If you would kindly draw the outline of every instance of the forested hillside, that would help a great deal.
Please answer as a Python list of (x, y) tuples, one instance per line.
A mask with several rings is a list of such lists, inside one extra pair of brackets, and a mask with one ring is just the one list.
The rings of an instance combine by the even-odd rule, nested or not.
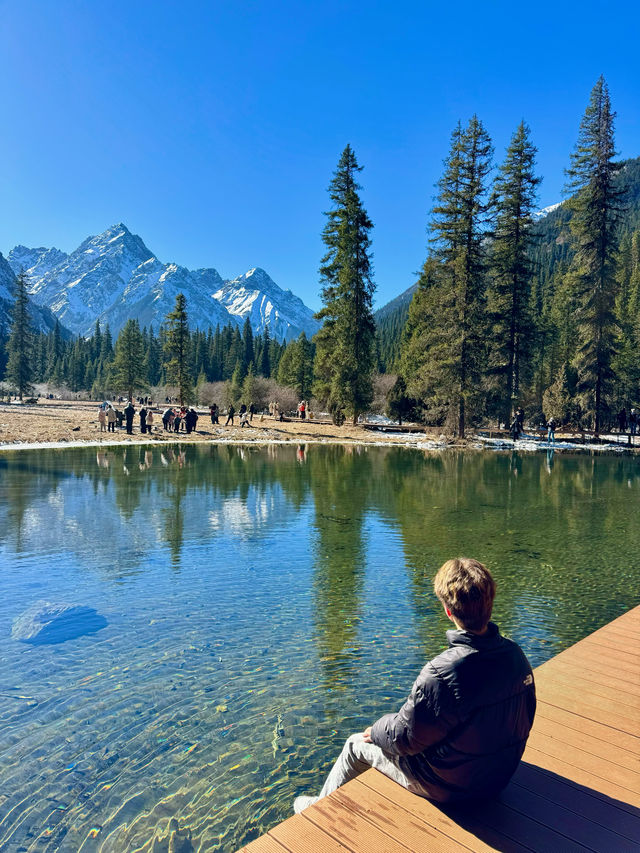
[[(550, 300), (554, 291), (554, 279), (565, 273), (574, 254), (571, 244), (570, 223), (573, 211), (565, 204), (563, 204), (535, 223), (532, 228), (536, 238), (531, 256), (534, 266), (534, 291), (539, 297), (538, 308)], [(375, 312), (378, 341), (379, 365), (381, 372), (393, 372), (397, 370), (403, 332), (407, 323), (411, 301), (417, 289), (416, 283)], [(619, 236), (621, 245), (629, 252), (634, 232), (640, 231), (640, 157), (623, 162), (623, 168), (616, 178), (618, 185), (627, 187), (624, 202), (625, 209), (620, 225)]]

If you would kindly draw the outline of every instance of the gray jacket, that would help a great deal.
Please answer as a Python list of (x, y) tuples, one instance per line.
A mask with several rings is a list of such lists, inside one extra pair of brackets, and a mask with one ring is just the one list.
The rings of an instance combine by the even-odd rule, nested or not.
[(489, 622), (488, 632), (482, 636), (459, 630), (447, 631), (449, 648), (431, 661), (422, 669), (407, 700), (398, 713), (385, 715), (372, 726), (371, 740), (387, 753), (399, 757), (399, 763), (404, 772), (421, 786), (424, 795), (438, 802), (446, 802), (492, 796), (505, 786), (515, 771), (522, 755), (534, 718), (536, 704), (534, 683), (531, 668), (523, 652), (517, 644), (501, 636), (496, 625)]

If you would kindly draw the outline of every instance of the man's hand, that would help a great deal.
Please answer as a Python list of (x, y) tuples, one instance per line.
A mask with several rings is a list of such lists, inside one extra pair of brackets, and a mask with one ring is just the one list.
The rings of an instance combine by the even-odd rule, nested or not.
[(371, 736), (371, 725), (364, 730), (363, 735), (364, 741), (368, 743), (372, 743)]

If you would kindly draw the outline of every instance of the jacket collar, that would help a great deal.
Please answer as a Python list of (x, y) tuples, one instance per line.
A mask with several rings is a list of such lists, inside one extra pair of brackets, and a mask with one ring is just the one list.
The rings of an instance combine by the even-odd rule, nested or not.
[(489, 622), (487, 632), (482, 636), (466, 631), (457, 629), (447, 630), (446, 635), (450, 646), (463, 645), (471, 646), (475, 648), (487, 648), (493, 646), (502, 639), (497, 625), (493, 622)]

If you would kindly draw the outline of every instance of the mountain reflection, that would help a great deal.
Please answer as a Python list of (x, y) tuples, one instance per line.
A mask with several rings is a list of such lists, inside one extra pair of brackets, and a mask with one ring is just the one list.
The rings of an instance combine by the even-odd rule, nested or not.
[[(425, 654), (448, 625), (431, 591), (432, 577), (438, 566), (453, 554), (470, 554), (486, 561), (499, 582), (496, 619), (511, 634), (530, 635), (532, 644), (566, 643), (579, 623), (586, 629), (598, 626), (601, 608), (595, 606), (585, 615), (585, 599), (615, 602), (620, 608), (633, 605), (640, 527), (634, 522), (638, 499), (637, 459), (630, 457), (456, 453), (431, 454), (397, 447), (178, 445), (14, 452), (0, 456), (0, 536), (3, 557), (46, 551), (54, 565), (72, 559), (88, 571), (110, 580), (144, 572), (149, 560), (180, 571), (188, 544), (191, 560), (206, 572), (222, 563), (228, 572), (239, 562), (259, 568), (275, 539), (288, 545), (287, 571), (311, 572), (310, 601), (314, 640), (326, 689), (345, 689), (357, 670), (362, 647), (363, 593), (369, 547), (366, 519), (374, 516), (385, 522), (377, 529), (394, 531), (401, 546), (408, 587), (408, 605)], [(527, 618), (535, 610), (537, 623), (527, 628)]]

